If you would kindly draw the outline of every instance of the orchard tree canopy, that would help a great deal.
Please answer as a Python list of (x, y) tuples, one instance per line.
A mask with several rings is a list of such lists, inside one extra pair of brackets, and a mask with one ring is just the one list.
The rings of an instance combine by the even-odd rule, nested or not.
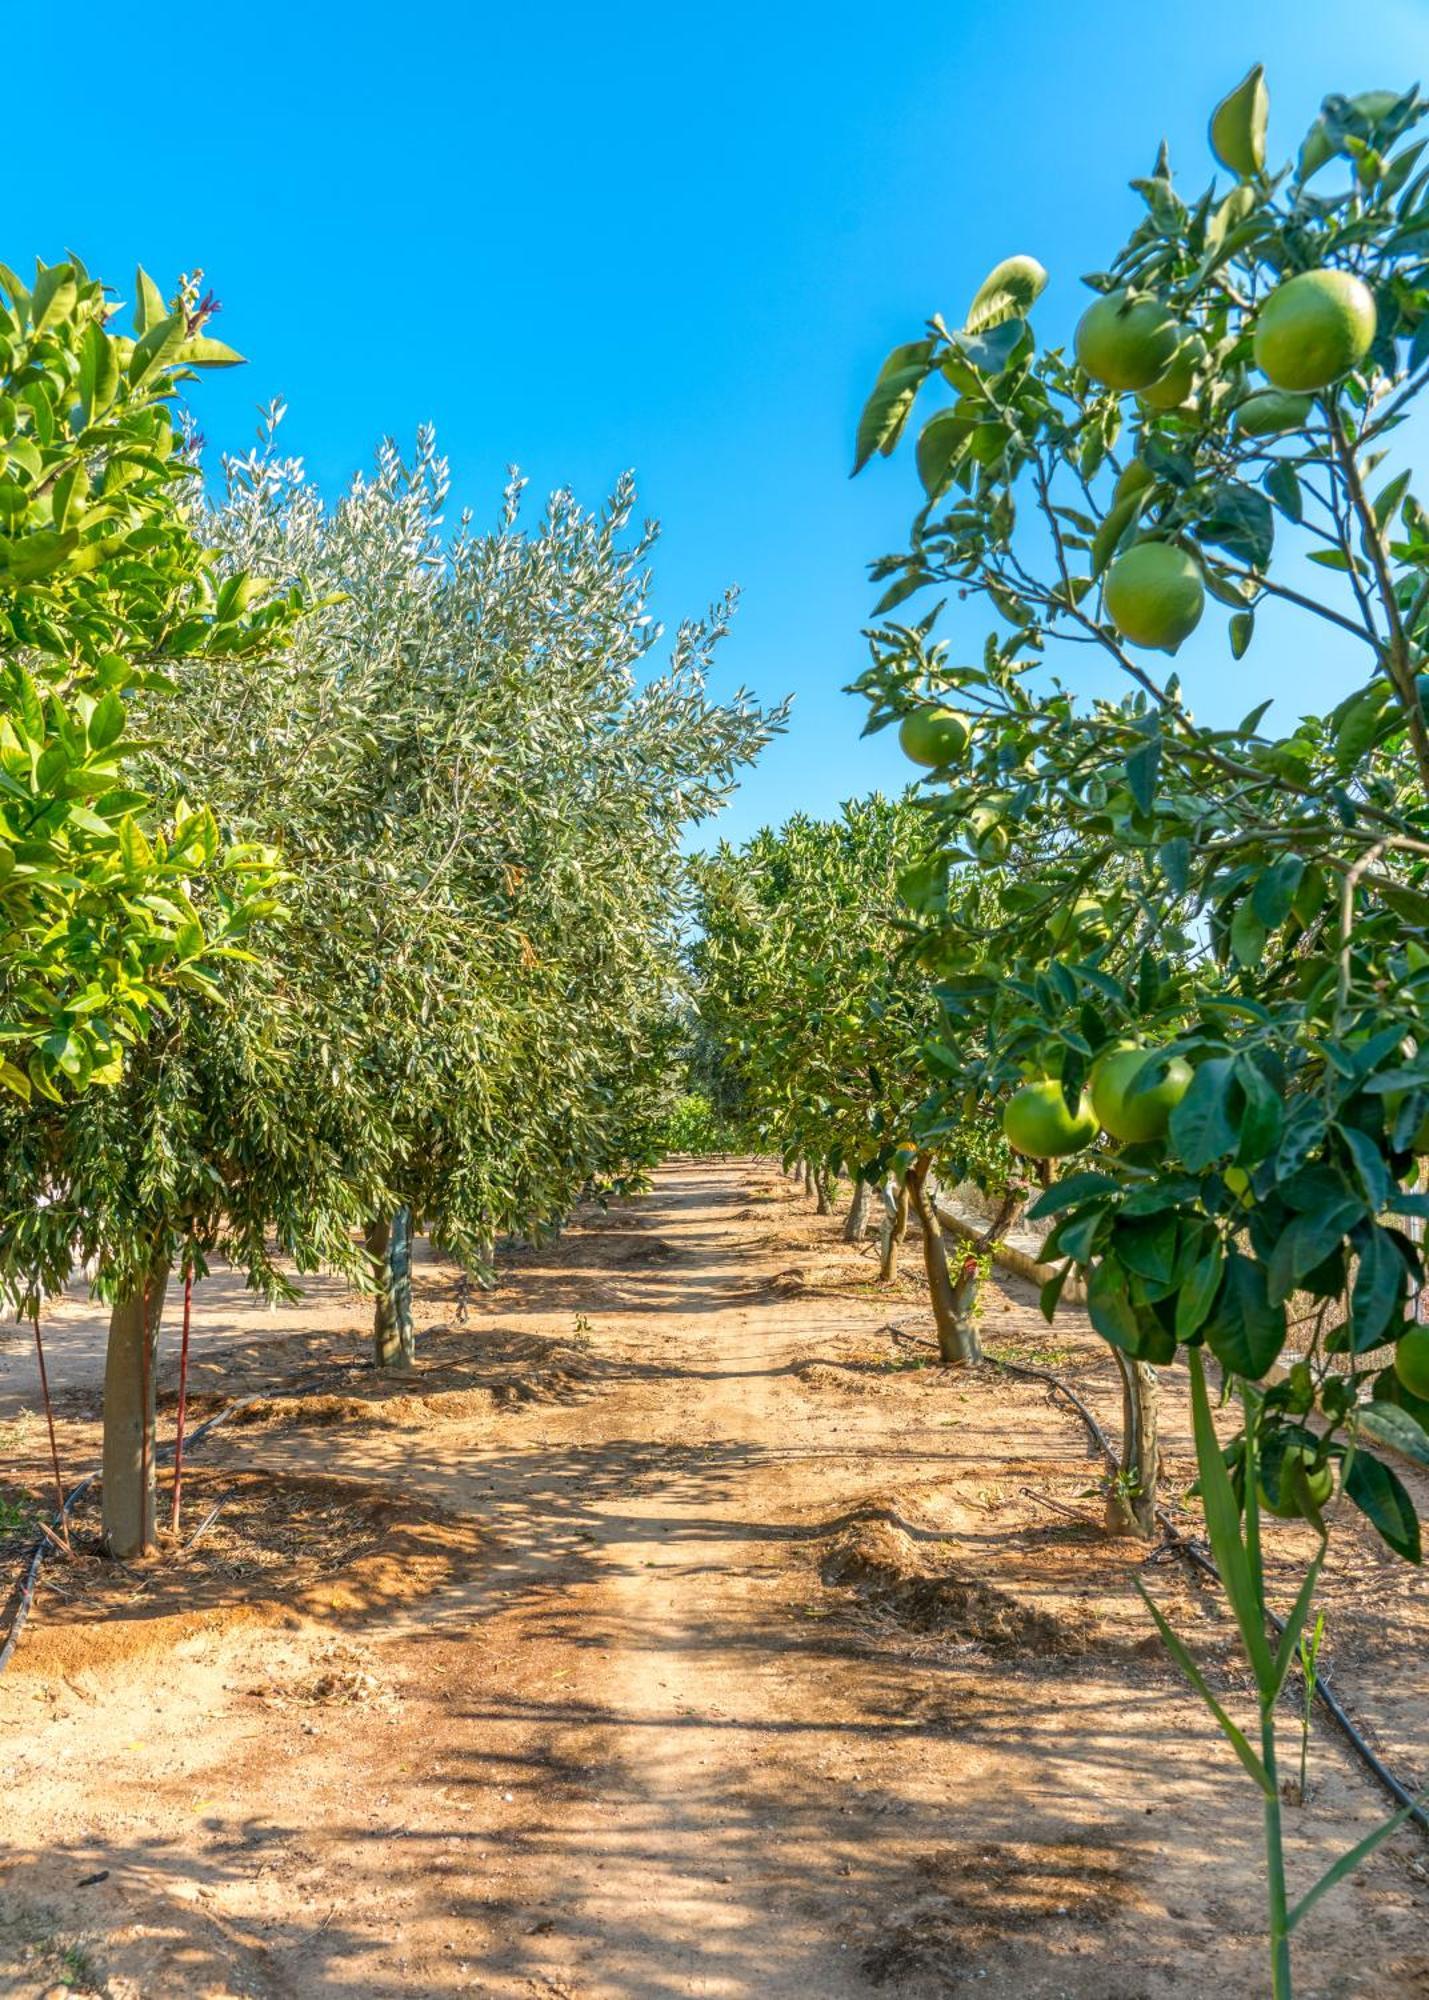
[(260, 603), (260, 588), (237, 571), (221, 578), (216, 559), (195, 532), (191, 508), (198, 471), (174, 402), (196, 369), (235, 364), (241, 357), (204, 331), (215, 305), (187, 280), (168, 304), (144, 272), (137, 273), (133, 337), (109, 330), (112, 308), (104, 287), (73, 260), (38, 268), (31, 286), (0, 265), (0, 1083), (23, 1099), (118, 1079), (125, 1044), (143, 1038), (172, 991), (212, 992), (217, 965), (262, 909), (272, 857), (260, 847), (232, 844), (199, 799), (175, 792), (159, 814), (133, 775), (125, 700), (141, 693), (154, 705), (219, 659), (262, 659), (280, 644), (302, 601), (298, 591)]
[[(931, 784), (946, 866), (918, 899), (951, 1050), (983, 1049), (970, 1082), (1022, 1151), (1074, 1162), (1032, 1210), (1052, 1224), (1043, 1255), (1085, 1272), (1092, 1322), (1136, 1366), (1188, 1359), (1206, 1523), (1260, 1699), (1259, 1753), (1216, 1703), (1159, 1612), (1160, 1627), (1265, 1798), (1273, 1992), (1290, 1994), (1289, 1935), (1300, 1915), (1372, 1841), (1289, 1908), (1280, 1840), (1273, 1711), (1320, 1572), (1316, 1557), (1274, 1650), (1267, 1640), (1259, 1510), (1306, 1517), (1323, 1536), (1341, 1493), (1401, 1556), (1420, 1561), (1421, 1533), (1409, 1491), (1376, 1442), (1429, 1464), (1429, 1329), (1416, 1324), (1429, 1128), (1429, 521), (1395, 445), (1429, 362), (1429, 189), (1416, 91), (1329, 98), (1289, 168), (1267, 165), (1265, 83), (1258, 68), (1215, 110), (1211, 144), (1234, 183), (1183, 197), (1163, 147), (1139, 192), (1145, 218), (1092, 287), (1070, 354), (1033, 333), (1043, 266), (1018, 255), (987, 278), (960, 328), (938, 319), (887, 363), (860, 425), (858, 461), (895, 448), (924, 383), (940, 379), (955, 396), (923, 421), (916, 452), (925, 497), (907, 551), (876, 564), (885, 614), (930, 585), (984, 600), (998, 621), (972, 663), (937, 636), (942, 607), (872, 634), (871, 728), (951, 708)], [(1162, 667), (1210, 612), (1254, 686), (1259, 615), (1276, 601), (1360, 662), (1359, 678), (1335, 709), (1271, 733), (1272, 681), (1236, 727), (1205, 726), (1175, 671)], [(1207, 1352), (1240, 1396), (1245, 1427), (1224, 1460), (1208, 1406)], [(958, 907), (986, 870), (999, 870), (1006, 918), (995, 940), (980, 939)], [(1077, 647), (1113, 663), (1126, 682), (1121, 699), (1078, 694)]]

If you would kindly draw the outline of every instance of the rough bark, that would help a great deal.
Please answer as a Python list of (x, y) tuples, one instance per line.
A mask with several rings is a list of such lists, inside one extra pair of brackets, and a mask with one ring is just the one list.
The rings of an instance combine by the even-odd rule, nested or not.
[(813, 1169), (809, 1163), (805, 1162), (803, 1166), (803, 1186), (805, 1193), (813, 1193), (815, 1180)]
[(411, 1304), (412, 1212), (405, 1206), (368, 1224), (364, 1243), (372, 1260), (376, 1291), (373, 1323), (375, 1364), (380, 1368), (412, 1366), (415, 1356), (415, 1340)]
[(1152, 1536), (1157, 1530), (1156, 1514), (1160, 1469), (1158, 1425), (1159, 1409), (1159, 1381), (1154, 1368), (1113, 1348), (1112, 1353), (1122, 1380), (1123, 1422), (1120, 1473), (1108, 1493), (1104, 1523), (1108, 1533)]
[(851, 1202), (843, 1229), (843, 1240), (848, 1243), (861, 1244), (867, 1232), (873, 1190), (870, 1183), (861, 1178), (854, 1181)]
[(909, 1197), (906, 1185), (900, 1185), (895, 1196), (886, 1183), (881, 1191), (885, 1212), (880, 1239), (881, 1248), (879, 1282), (891, 1283), (897, 1274), (899, 1249), (906, 1235), (909, 1213)]
[(933, 1311), (940, 1358), (945, 1365), (964, 1366), (977, 1363), (982, 1358), (972, 1308), (975, 1303), (979, 1265), (977, 1254), (971, 1249), (962, 1256), (956, 1281), (951, 1273), (945, 1240), (928, 1185), (931, 1156), (921, 1152), (906, 1176), (908, 1193), (920, 1224), (926, 1275)]
[(820, 1171), (814, 1175), (814, 1190), (816, 1198), (816, 1215), (827, 1216), (833, 1212), (830, 1197), (830, 1178), (826, 1172)]
[(102, 1463), (102, 1533), (109, 1555), (126, 1561), (152, 1550), (156, 1539), (155, 1436), (155, 1403), (158, 1337), (169, 1273), (166, 1264), (152, 1270), (144, 1287), (115, 1302), (111, 1310), (104, 1383)]

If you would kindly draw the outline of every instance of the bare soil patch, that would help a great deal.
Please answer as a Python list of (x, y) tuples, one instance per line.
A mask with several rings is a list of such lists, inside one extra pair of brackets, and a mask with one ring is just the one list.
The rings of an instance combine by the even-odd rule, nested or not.
[[(1263, 1991), (1258, 1830), (1246, 1783), (1160, 1650), (1133, 1585), (1144, 1578), (1234, 1709), (1244, 1701), (1225, 1604), (1175, 1557), (1100, 1534), (1100, 1465), (1074, 1418), (1038, 1383), (989, 1369), (949, 1371), (896, 1335), (931, 1331), (913, 1242), (894, 1285), (770, 1162), (672, 1164), (649, 1198), (580, 1217), (557, 1241), (505, 1247), (494, 1292), (479, 1295), (423, 1247), (416, 1272), (418, 1367), (388, 1379), (369, 1368), (366, 1303), (321, 1280), (295, 1308), (255, 1308), (221, 1272), (197, 1294), (193, 1410), (261, 1399), (206, 1440), (187, 1485), (186, 1535), (228, 1494), (200, 1540), (127, 1575), (55, 1564), (13, 1668), (0, 1683), (0, 1995), (33, 2000), (71, 1988), (128, 2000), (494, 1995), (503, 2000), (868, 2000), (1178, 2000)], [(1429, 1777), (1429, 1618), (1422, 1582), (1346, 1520), (1324, 1585), (1331, 1667), (1344, 1698), (1396, 1768)], [(1314, 1910), (1298, 1939), (1305, 2000), (1395, 2000), (1429, 1991), (1429, 1845), (1406, 1831)], [(992, 1352), (1064, 1374), (1114, 1429), (1118, 1394), (1103, 1348), (1075, 1309), (1045, 1326), (1029, 1288), (989, 1285), (982, 1330)], [(1331, 1734), (1312, 1729), (1307, 1804), (1287, 1807), (1297, 1885), (1378, 1822), (1383, 1804)], [(63, 1463), (76, 1476), (95, 1462), (104, 1321), (77, 1291), (48, 1321)], [(0, 1492), (19, 1512), (44, 1505), (49, 1458), (28, 1340), (0, 1338)], [(1164, 1379), (1171, 1497), (1192, 1477), (1183, 1381)], [(1270, 1554), (1284, 1596), (1306, 1551), (1303, 1528), (1273, 1525)], [(1298, 1716), (1286, 1699), (1281, 1755), (1298, 1762)], [(173, 1391), (174, 1341), (166, 1329), (161, 1387)]]

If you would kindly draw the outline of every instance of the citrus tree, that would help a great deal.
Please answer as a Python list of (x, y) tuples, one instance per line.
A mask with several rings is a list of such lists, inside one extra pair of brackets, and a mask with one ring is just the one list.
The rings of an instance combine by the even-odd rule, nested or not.
[(26, 1102), (117, 1079), (126, 1045), (142, 1040), (175, 991), (210, 992), (220, 957), (236, 945), (266, 900), (272, 857), (226, 838), (200, 799), (174, 794), (160, 811), (135, 779), (127, 719), (132, 697), (161, 702), (179, 677), (201, 676), (217, 658), (263, 659), (279, 644), (300, 603), (291, 597), (262, 602), (250, 578), (221, 574), (187, 506), (198, 480), (176, 399), (198, 369), (236, 364), (241, 357), (205, 330), (215, 304), (187, 280), (168, 303), (142, 269), (137, 275), (133, 334), (111, 328), (115, 308), (104, 286), (74, 260), (38, 266), (31, 285), (0, 265), (0, 1084)]
[[(949, 1180), (1000, 1178), (1003, 1197), (1016, 1170), (1007, 1146), (994, 1131), (980, 1147), (966, 1127), (929, 1117), (929, 1079), (921, 1055), (936, 1014), (931, 995), (901, 971), (910, 931), (901, 894), (928, 872), (926, 817), (914, 804), (874, 797), (845, 805), (839, 820), (825, 823), (798, 815), (777, 832), (766, 828), (737, 851), (724, 846), (700, 866), (700, 937), (694, 953), (701, 1018), (737, 1083), (752, 1142), (808, 1162), (817, 1177), (848, 1170), (855, 1179), (855, 1216), (861, 1212), (857, 1189), (890, 1181), (891, 1226), (885, 1230), (885, 1277), (910, 1203), (916, 1208), (942, 1359), (958, 1365), (977, 1359), (976, 1293), (985, 1264), (981, 1255), (950, 1257), (938, 1211), (934, 1171)], [(1006, 1226), (1016, 1196), (1000, 1204), (988, 1241)]]
[[(919, 706), (952, 708), (959, 731), (934, 780), (948, 837), (975, 868), (964, 833), (989, 825), (1042, 853), (1049, 873), (1008, 894), (995, 949), (956, 952), (945, 979), (947, 1014), (986, 1040), (980, 1087), (1001, 1100), (1012, 1143), (1065, 1164), (1035, 1210), (1053, 1223), (1045, 1254), (1085, 1273), (1092, 1323), (1137, 1362), (1187, 1364), (1206, 1522), (1258, 1693), (1258, 1742), (1240, 1731), (1158, 1612), (1156, 1621), (1261, 1794), (1266, 1834), (1273, 1992), (1291, 1992), (1290, 1934), (1309, 1908), (1389, 1830), (1382, 1828), (1291, 1903), (1282, 1858), (1274, 1710), (1312, 1601), (1331, 1519), (1354, 1505), (1400, 1555), (1418, 1562), (1421, 1537), (1410, 1495), (1381, 1446), (1429, 1463), (1429, 1333), (1412, 1312), (1423, 1271), (1415, 1234), (1428, 1209), (1419, 1160), (1429, 1141), (1426, 647), (1429, 643), (1429, 524), (1395, 448), (1429, 361), (1429, 207), (1415, 92), (1328, 98), (1289, 168), (1266, 164), (1267, 92), (1258, 68), (1215, 110), (1210, 138), (1232, 183), (1183, 199), (1163, 148), (1139, 192), (1144, 219), (1093, 288), (1070, 351), (1038, 347), (1031, 320), (1046, 274), (1034, 258), (1012, 257), (979, 287), (962, 327), (939, 319), (889, 360), (863, 418), (858, 458), (894, 449), (923, 384), (940, 380), (955, 396), (921, 425), (917, 457), (926, 496), (908, 550), (880, 563), (885, 611), (929, 584), (985, 600), (998, 621), (976, 663), (947, 658), (891, 632), (862, 683), (879, 727)], [(1271, 603), (1349, 659), (1345, 699), (1279, 734), (1264, 725), (1277, 685), (1257, 626)], [(1176, 673), (1161, 666), (1212, 611), (1262, 699), (1235, 728), (1200, 723)], [(1269, 1637), (1261, 1536), (1265, 1513), (1305, 1517), (1322, 1539), (1279, 1637)], [(1210, 1364), (1242, 1416), (1228, 1447), (1211, 1421)], [(1070, 662), (1108, 663), (1126, 692), (1085, 692)], [(1081, 900), (1102, 905), (1095, 924), (1057, 925)]]

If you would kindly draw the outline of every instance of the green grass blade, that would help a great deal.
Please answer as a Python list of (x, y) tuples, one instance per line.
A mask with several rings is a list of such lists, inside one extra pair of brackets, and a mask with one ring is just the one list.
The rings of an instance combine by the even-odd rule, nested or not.
[(1285, 1625), (1274, 1661), (1275, 1681), (1272, 1698), (1278, 1697), (1291, 1664), (1309, 1613), (1328, 1545), (1323, 1541), (1310, 1566)]
[(1245, 1736), (1214, 1696), (1185, 1644), (1174, 1631), (1138, 1577), (1136, 1584), (1154, 1619), (1164, 1643), (1189, 1683), (1206, 1704), (1246, 1770), (1263, 1794), (1272, 1796), (1272, 1789), (1264, 1766)]
[(1198, 1348), (1187, 1349), (1191, 1380), (1193, 1418), (1202, 1503), (1212, 1551), (1235, 1616), (1260, 1691), (1266, 1696), (1273, 1684), (1274, 1664), (1265, 1630), (1261, 1600), (1252, 1575), (1249, 1557), (1241, 1535), (1240, 1514), (1229, 1474), (1217, 1440), (1207, 1394), (1203, 1358)]
[(1287, 1929), (1292, 1931), (1320, 1898), (1349, 1874), (1383, 1842), (1401, 1827), (1415, 1810), (1429, 1800), (1429, 1787), (1334, 1863), (1305, 1894), (1288, 1914)]

